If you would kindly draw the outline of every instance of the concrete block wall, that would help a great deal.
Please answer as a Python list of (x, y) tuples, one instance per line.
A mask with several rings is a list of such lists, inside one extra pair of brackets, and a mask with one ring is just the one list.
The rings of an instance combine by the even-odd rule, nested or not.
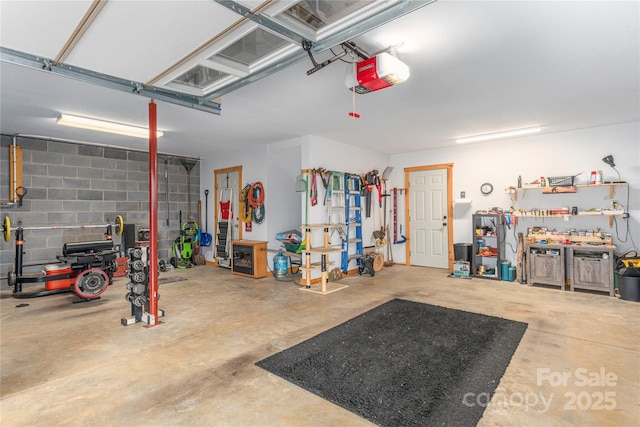
[[(58, 225), (89, 225), (113, 223), (119, 214), (125, 222), (144, 227), (149, 227), (148, 153), (91, 145), (18, 137), (15, 143), (22, 147), (23, 186), (28, 190), (21, 207), (2, 204), (0, 210), (1, 220), (8, 216), (13, 229), (21, 220), (23, 227), (48, 227)], [(200, 161), (193, 166), (188, 180), (187, 171), (178, 157), (158, 156), (158, 246), (160, 259), (170, 259), (172, 245), (180, 233), (179, 217), (182, 210), (182, 220), (197, 220), (198, 200), (200, 192)], [(105, 227), (83, 229), (25, 230), (24, 264), (55, 259), (62, 251), (63, 243), (104, 239)], [(10, 163), (9, 146), (13, 144), (13, 136), (2, 134), (0, 142), (0, 202), (9, 201), (10, 185), (9, 167)], [(15, 254), (15, 232), (8, 243), (0, 238), (0, 288), (7, 288), (7, 272), (13, 269)], [(41, 270), (41, 266), (26, 268), (24, 273)], [(166, 189), (165, 168), (168, 172), (168, 203)], [(121, 237), (114, 236), (115, 244), (121, 244)], [(188, 203), (188, 187), (190, 187), (190, 207)], [(167, 227), (167, 207), (169, 215), (169, 224)]]

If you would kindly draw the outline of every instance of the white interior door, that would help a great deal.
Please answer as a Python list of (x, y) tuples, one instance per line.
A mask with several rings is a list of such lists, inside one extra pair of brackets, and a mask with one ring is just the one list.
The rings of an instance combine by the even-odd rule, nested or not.
[(447, 169), (435, 169), (429, 170), (410, 172), (409, 176), (410, 230), (410, 261), (411, 265), (441, 268), (449, 268), (449, 256), (448, 252), (449, 244), (447, 197), (448, 192), (447, 183)]

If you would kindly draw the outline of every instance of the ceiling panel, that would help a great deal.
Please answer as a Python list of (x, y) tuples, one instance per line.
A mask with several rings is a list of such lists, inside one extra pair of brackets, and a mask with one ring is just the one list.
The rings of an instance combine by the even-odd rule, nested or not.
[[(306, 72), (314, 66), (304, 54), (296, 64), (277, 59), (271, 76), (246, 75), (247, 84), (225, 92), (220, 116), (178, 106), (157, 97), (159, 128), (166, 132), (160, 141), (163, 151), (195, 155), (211, 155), (217, 151), (244, 149), (306, 135), (314, 135), (387, 153), (398, 153), (454, 145), (455, 137), (539, 125), (548, 133), (640, 120), (640, 2), (588, 1), (438, 1), (351, 39), (371, 53), (399, 44), (397, 57), (411, 68), (411, 78), (404, 84), (356, 97), (345, 87), (345, 73), (354, 66), (339, 60), (308, 76)], [(198, 44), (215, 36), (217, 29), (212, 23), (221, 16), (234, 20), (240, 17), (214, 1), (109, 1), (98, 18), (110, 18), (96, 27), (89, 46), (78, 45), (73, 55), (81, 53), (86, 67), (102, 72), (134, 72), (144, 77), (147, 64), (158, 74), (178, 56), (186, 55)], [(141, 97), (44, 72), (41, 67), (26, 69), (16, 63), (0, 61), (0, 130), (6, 134), (26, 133), (132, 147), (132, 140), (55, 126), (55, 117), (62, 112), (136, 124), (146, 123), (148, 97), (158, 94), (147, 92)], [(54, 39), (61, 47), (88, 7), (88, 2), (37, 2), (0, 0), (2, 45), (34, 53)], [(179, 70), (172, 79), (200, 62), (212, 66), (206, 59), (253, 29), (256, 24), (248, 20), (232, 34)], [(274, 2), (267, 8), (273, 17), (292, 2)], [(328, 50), (314, 54), (318, 62), (329, 60), (334, 55)], [(75, 10), (73, 19), (59, 15), (59, 10)], [(362, 116), (358, 121), (347, 116), (353, 110)], [(20, 18), (25, 27), (8, 22)], [(65, 21), (69, 28), (59, 28), (57, 23)], [(258, 3), (240, 2), (254, 9)], [(145, 35), (161, 32), (155, 39)], [(254, 73), (245, 65), (243, 73)], [(48, 56), (59, 53), (56, 46)], [(157, 86), (168, 83), (159, 79)]]
[(66, 62), (89, 70), (99, 70), (103, 73), (142, 82), (149, 81), (239, 19), (238, 15), (210, 0), (197, 1), (109, 1), (69, 56)]
[(77, 1), (2, 1), (0, 9), (0, 39), (3, 47), (7, 47), (12, 49), (50, 58), (55, 58), (63, 47), (93, 1), (87, 0), (79, 0)]

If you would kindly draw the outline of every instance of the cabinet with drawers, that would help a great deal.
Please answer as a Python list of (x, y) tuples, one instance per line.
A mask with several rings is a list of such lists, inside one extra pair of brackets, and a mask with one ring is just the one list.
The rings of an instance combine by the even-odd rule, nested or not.
[(526, 247), (527, 271), (527, 284), (542, 284), (558, 286), (565, 291), (565, 247), (562, 245), (536, 244), (528, 244)]
[(614, 296), (614, 286), (613, 275), (614, 267), (613, 263), (614, 259), (613, 248), (603, 247), (593, 247), (579, 246), (579, 247), (569, 247), (569, 255), (571, 271), (571, 279), (570, 286), (571, 290), (580, 289), (608, 292), (610, 296)]
[(527, 281), (527, 285), (540, 284), (559, 286), (564, 291), (568, 281), (571, 291), (578, 289), (607, 292), (610, 296), (614, 296), (614, 254), (615, 246), (610, 244), (592, 245), (585, 243), (574, 244), (536, 243), (525, 244)]

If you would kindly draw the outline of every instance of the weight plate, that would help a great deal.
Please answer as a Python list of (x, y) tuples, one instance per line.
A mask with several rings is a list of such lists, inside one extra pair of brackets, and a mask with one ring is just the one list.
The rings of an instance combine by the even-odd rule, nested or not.
[(136, 283), (138, 284), (134, 284), (131, 289), (132, 293), (136, 295), (141, 295), (145, 293), (146, 289), (146, 285), (141, 283)]
[(12, 287), (15, 286), (17, 279), (16, 273), (12, 271), (10, 271), (9, 270), (7, 280), (8, 278), (8, 285)]
[(122, 235), (124, 231), (124, 227), (123, 220), (122, 216), (118, 215), (117, 216), (115, 222), (115, 223), (118, 228), (118, 230), (117, 235), (120, 236)]
[(8, 216), (5, 216), (3, 224), (3, 229), (5, 243), (10, 241), (10, 234), (11, 230), (10, 225), (10, 220)]
[(93, 268), (84, 271), (78, 275), (74, 283), (74, 292), (82, 298), (94, 298), (105, 292), (109, 283), (108, 275), (102, 270), (97, 268)]

